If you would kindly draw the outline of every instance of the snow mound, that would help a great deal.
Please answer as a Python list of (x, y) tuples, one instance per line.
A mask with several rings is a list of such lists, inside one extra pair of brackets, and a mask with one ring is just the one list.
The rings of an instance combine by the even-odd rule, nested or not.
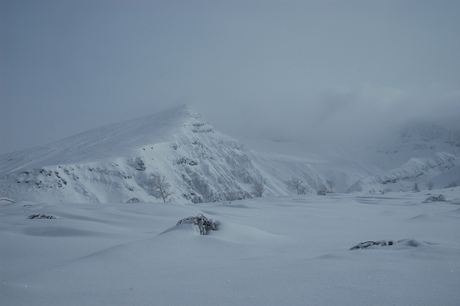
[(424, 247), (430, 245), (430, 243), (425, 242), (414, 239), (402, 239), (404, 240), (399, 240), (397, 243), (398, 246), (416, 247)]

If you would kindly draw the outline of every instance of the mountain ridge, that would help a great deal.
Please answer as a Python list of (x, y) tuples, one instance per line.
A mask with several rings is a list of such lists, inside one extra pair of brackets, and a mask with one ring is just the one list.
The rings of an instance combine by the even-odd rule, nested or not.
[[(241, 199), (251, 197), (248, 188), (242, 188), (262, 176), (251, 163), (251, 154), (244, 146), (234, 139), (217, 131), (207, 123), (201, 120), (201, 116), (185, 105), (173, 109), (139, 119), (131, 120), (91, 130), (45, 146), (2, 156), (1, 192), (10, 198), (18, 195), (30, 200), (42, 197), (57, 201), (68, 199), (78, 202), (105, 202), (115, 199), (122, 201), (138, 200), (155, 201), (149, 189), (149, 177), (155, 171), (166, 175), (174, 191), (174, 200), (180, 202), (196, 202)], [(276, 187), (272, 187), (273, 192), (280, 192)]]
[(294, 177), (302, 179), (305, 192), (314, 193), (324, 188), (326, 180), (334, 181), (334, 192), (368, 192), (381, 189), (406, 190), (417, 180), (424, 182), (441, 175), (443, 183), (459, 174), (460, 141), (456, 142), (457, 134), (437, 131), (428, 133), (421, 128), (409, 130), (389, 142), (382, 142), (361, 154), (371, 154), (370, 161), (342, 158), (329, 158), (319, 155), (313, 155), (308, 152), (308, 145), (297, 146), (293, 143), (274, 141), (275, 145), (287, 148), (278, 152), (256, 152), (239, 141), (218, 131), (188, 106), (184, 105), (145, 117), (122, 122), (90, 130), (44, 146), (0, 155), (0, 196), (36, 201), (106, 202), (159, 201), (153, 195), (150, 184), (151, 174), (162, 173), (170, 184), (172, 193), (170, 200), (182, 203), (230, 201), (252, 197), (253, 185), (257, 182), (263, 182), (266, 195), (272, 196), (292, 194), (285, 182)]
[[(171, 135), (173, 131), (170, 130), (178, 127), (171, 124), (171, 121), (185, 118), (198, 120), (201, 116), (185, 105), (140, 118), (132, 119), (96, 128), (44, 145), (32, 148), (9, 153), (2, 154), (9, 162), (18, 160), (18, 163), (3, 163), (0, 167), (1, 173), (9, 173), (12, 169), (11, 164), (17, 164), (16, 168), (21, 167), (24, 163), (31, 151), (35, 151), (34, 158), (41, 163), (69, 163), (82, 162), (86, 157), (90, 161), (94, 161), (94, 159), (104, 159), (114, 157), (110, 152), (116, 149), (116, 155), (121, 156), (129, 155), (132, 150), (149, 144), (167, 140)], [(132, 137), (136, 135), (141, 135), (142, 137)], [(90, 154), (84, 154), (83, 150)], [(77, 151), (77, 155), (72, 153)]]

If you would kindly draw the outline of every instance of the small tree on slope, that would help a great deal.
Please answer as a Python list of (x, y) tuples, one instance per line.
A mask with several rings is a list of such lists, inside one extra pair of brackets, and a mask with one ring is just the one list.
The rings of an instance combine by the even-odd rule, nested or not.
[(295, 191), (299, 195), (306, 194), (306, 188), (303, 184), (303, 182), (300, 178), (296, 177), (292, 177), (291, 179), (285, 182), (287, 187), (291, 190)]
[(167, 181), (167, 178), (162, 174), (158, 172), (153, 172), (151, 175), (149, 182), (148, 180), (148, 184), (150, 191), (150, 193), (157, 198), (162, 198), (164, 202), (165, 203), (170, 201), (170, 196), (173, 194), (170, 190), (170, 185)]
[(331, 180), (326, 180), (326, 184), (330, 189), (330, 193), (333, 193), (333, 187), (335, 187), (335, 181)]
[(265, 186), (264, 185), (265, 181), (263, 180), (257, 180), (253, 183), (252, 187), (253, 195), (256, 197), (262, 197), (265, 190)]

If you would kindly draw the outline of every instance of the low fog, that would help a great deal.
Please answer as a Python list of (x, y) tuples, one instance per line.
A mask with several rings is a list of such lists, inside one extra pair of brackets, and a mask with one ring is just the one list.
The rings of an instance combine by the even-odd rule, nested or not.
[(235, 137), (261, 137), (271, 135), (304, 141), (348, 142), (368, 138), (416, 119), (423, 119), (458, 129), (460, 113), (460, 2), (450, 1), (172, 1), (15, 1), (0, 2), (1, 54), (1, 81), (0, 154), (48, 143), (99, 126), (147, 115), (186, 103), (201, 113), (207, 121), (218, 129)]
[(368, 86), (357, 88), (344, 87), (325, 89), (321, 91), (313, 90), (303, 97), (295, 97), (288, 95), (284, 97), (265, 97), (265, 101), (249, 101), (227, 100), (216, 108), (208, 108), (205, 103), (198, 103), (195, 108), (200, 110), (208, 118), (218, 118), (215, 123), (232, 134), (250, 138), (259, 137), (275, 136), (285, 140), (325, 142), (358, 142), (396, 131), (415, 121), (424, 121), (438, 124), (447, 128), (456, 129), (460, 128), (458, 120), (460, 113), (460, 92), (450, 88), (436, 88), (421, 90), (417, 92), (393, 88), (380, 88)]

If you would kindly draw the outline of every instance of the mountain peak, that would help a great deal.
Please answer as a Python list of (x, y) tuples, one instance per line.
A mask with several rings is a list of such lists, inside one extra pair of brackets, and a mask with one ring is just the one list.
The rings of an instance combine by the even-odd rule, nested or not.
[(3, 154), (2, 159), (7, 162), (1, 162), (0, 169), (2, 173), (7, 173), (25, 165), (29, 167), (34, 164), (41, 165), (64, 164), (103, 160), (124, 156), (129, 156), (133, 154), (133, 150), (138, 150), (145, 146), (167, 141), (171, 141), (174, 134), (180, 132), (185, 126), (202, 127), (206, 124), (201, 122), (201, 115), (186, 105), (181, 106), (143, 117), (129, 120), (92, 129), (64, 139), (48, 144), (33, 148), (11, 153)]

